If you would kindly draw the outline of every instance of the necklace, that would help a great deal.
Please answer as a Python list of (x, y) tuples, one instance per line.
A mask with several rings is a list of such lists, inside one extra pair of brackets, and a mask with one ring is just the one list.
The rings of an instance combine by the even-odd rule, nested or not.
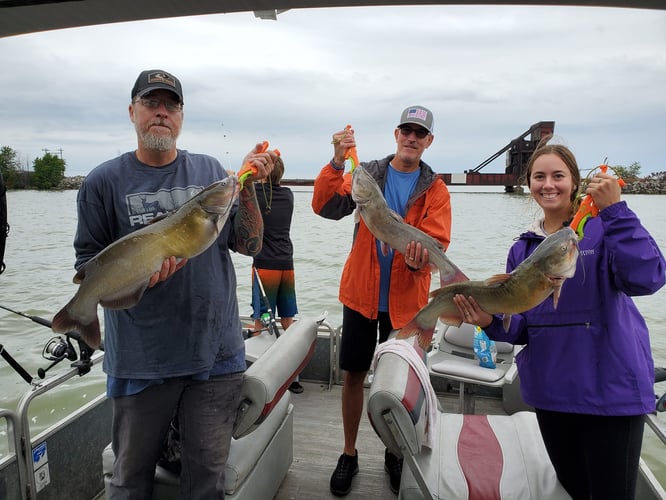
[(261, 183), (263, 196), (264, 197), (265, 205), (265, 213), (268, 214), (271, 212), (272, 197), (273, 197), (272, 183), (269, 183), (269, 197), (267, 198), (265, 191), (265, 184), (267, 183), (263, 182), (265, 183)]

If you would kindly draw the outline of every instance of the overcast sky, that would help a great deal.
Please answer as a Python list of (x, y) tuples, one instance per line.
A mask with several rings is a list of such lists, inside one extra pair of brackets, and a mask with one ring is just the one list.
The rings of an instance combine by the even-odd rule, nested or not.
[[(349, 123), (355, 128), (360, 161), (382, 157), (395, 151), (393, 132), (403, 108), (416, 103), (431, 108), (435, 118), (435, 140), (423, 158), (439, 173), (457, 173), (475, 167), (539, 121), (554, 120), (557, 139), (573, 149), (583, 170), (607, 161), (614, 166), (640, 162), (642, 175), (666, 170), (666, 11), (570, 7), (433, 6), (429, 7), (382, 7), (294, 10), (280, 14), (277, 21), (260, 20), (247, 13), (155, 20), (54, 31), (0, 39), (0, 90), (0, 145), (17, 149), (24, 165), (43, 155), (44, 147), (67, 161), (66, 175), (82, 175), (109, 158), (135, 148), (136, 138), (127, 110), (134, 81), (142, 69), (163, 68), (179, 77), (184, 89), (185, 119), (178, 147), (217, 156), (226, 168), (238, 169), (241, 158), (256, 142), (266, 140), (282, 152), (289, 178), (313, 178), (332, 155), (331, 134)], [(482, 172), (503, 172), (504, 154)]]

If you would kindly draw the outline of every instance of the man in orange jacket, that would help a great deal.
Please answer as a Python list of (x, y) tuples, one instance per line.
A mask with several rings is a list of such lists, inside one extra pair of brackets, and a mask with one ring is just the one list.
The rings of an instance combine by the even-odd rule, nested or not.
[[(344, 448), (330, 482), (331, 493), (342, 497), (351, 491), (353, 477), (358, 471), (358, 453), (355, 446), (364, 404), (363, 386), (377, 344), (386, 340), (392, 330), (401, 328), (427, 303), (431, 276), (427, 253), (415, 242), (409, 243), (405, 255), (394, 250), (383, 256), (380, 245), (359, 216), (355, 229), (353, 245), (344, 267), (340, 284), (339, 298), (343, 305), (342, 337), (340, 351), (340, 367), (343, 371), (342, 413), (344, 432)], [(423, 153), (434, 142), (432, 112), (421, 106), (410, 106), (404, 110), (394, 133), (397, 149), (394, 155), (362, 164), (363, 168), (375, 178), (390, 208), (402, 216), (406, 223), (413, 225), (441, 242), (446, 249), (450, 241), (451, 216), (450, 195), (445, 184), (421, 158)], [(334, 154), (332, 160), (323, 167), (315, 181), (312, 205), (314, 212), (323, 217), (337, 220), (353, 213), (356, 208), (351, 196), (351, 175), (343, 173), (346, 152), (356, 146), (353, 129), (346, 129), (333, 134)], [(389, 474), (391, 490), (397, 494), (399, 490), (402, 460), (385, 450), (385, 469)]]

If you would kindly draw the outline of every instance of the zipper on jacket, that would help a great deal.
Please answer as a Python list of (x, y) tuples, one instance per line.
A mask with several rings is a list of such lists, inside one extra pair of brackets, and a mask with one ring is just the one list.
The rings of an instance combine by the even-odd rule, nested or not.
[(586, 328), (591, 328), (591, 322), (586, 322), (563, 323), (553, 324), (528, 324), (526, 328), (559, 328), (563, 327), (582, 326)]

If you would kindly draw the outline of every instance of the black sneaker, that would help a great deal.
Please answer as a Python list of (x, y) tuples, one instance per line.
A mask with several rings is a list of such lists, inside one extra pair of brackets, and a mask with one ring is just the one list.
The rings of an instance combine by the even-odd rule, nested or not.
[(357, 450), (355, 456), (350, 456), (343, 453), (338, 460), (337, 466), (330, 480), (330, 489), (333, 494), (337, 496), (345, 496), (352, 490), (352, 477), (357, 474), (359, 470), (358, 465), (358, 454)]
[(398, 494), (400, 488), (403, 460), (387, 450), (385, 452), (385, 459), (384, 470), (388, 473), (390, 481), (390, 488), (393, 493)]
[(303, 392), (304, 390), (303, 386), (297, 381), (293, 381), (290, 385), (288, 389), (290, 391), (293, 393), (299, 394)]

